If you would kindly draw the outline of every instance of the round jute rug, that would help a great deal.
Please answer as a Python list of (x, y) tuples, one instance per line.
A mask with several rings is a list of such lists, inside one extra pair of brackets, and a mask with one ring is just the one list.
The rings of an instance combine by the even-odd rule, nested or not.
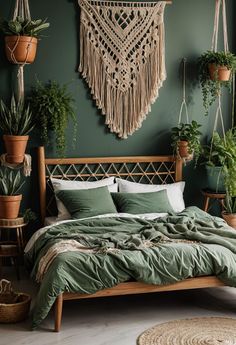
[(140, 345), (236, 345), (236, 319), (224, 318), (207, 317), (205, 318), (199, 318), (180, 320), (173, 321), (155, 326), (147, 330), (138, 337), (137, 344)]

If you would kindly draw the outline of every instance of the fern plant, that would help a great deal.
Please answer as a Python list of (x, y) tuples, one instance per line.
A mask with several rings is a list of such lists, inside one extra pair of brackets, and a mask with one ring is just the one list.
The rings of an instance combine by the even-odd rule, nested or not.
[(5, 168), (1, 167), (0, 170), (0, 195), (5, 196), (14, 195), (18, 195), (20, 191), (20, 190), (24, 184), (23, 178), (20, 171), (15, 172), (15, 171), (8, 168)]
[(38, 126), (41, 132), (41, 137), (44, 143), (49, 145), (49, 134), (51, 130), (55, 133), (56, 147), (57, 152), (60, 156), (64, 156), (66, 147), (66, 134), (65, 132), (69, 121), (72, 120), (74, 130), (72, 138), (74, 144), (76, 140), (77, 126), (75, 111), (73, 106), (74, 100), (70, 94), (67, 89), (67, 85), (61, 85), (55, 81), (50, 81), (44, 85), (38, 80), (36, 86), (32, 89), (32, 93), (30, 99), (30, 104), (34, 113), (37, 113), (39, 121), (38, 122)]
[[(203, 100), (203, 105), (205, 109), (205, 115), (208, 115), (208, 111), (209, 107), (213, 104), (217, 97), (219, 93), (222, 86), (224, 86), (231, 90), (232, 75), (236, 69), (236, 56), (229, 52), (219, 52), (207, 51), (199, 57), (198, 61), (199, 71), (199, 79), (202, 90)], [(229, 81), (211, 80), (209, 70), (209, 64), (214, 64), (217, 66), (224, 66), (231, 70), (231, 77)]]
[(28, 135), (32, 131), (36, 124), (36, 120), (29, 106), (30, 105), (26, 106), (20, 101), (17, 103), (13, 94), (10, 104), (9, 108), (1, 99), (0, 104), (0, 128), (4, 134), (11, 135), (17, 135), (21, 136)]
[(7, 36), (17, 35), (22, 36), (29, 36), (37, 38), (41, 36), (41, 32), (46, 29), (50, 26), (50, 24), (46, 22), (46, 18), (45, 20), (40, 19), (36, 20), (32, 20), (24, 19), (19, 16), (14, 20), (5, 21), (1, 22), (0, 27), (1, 31)]

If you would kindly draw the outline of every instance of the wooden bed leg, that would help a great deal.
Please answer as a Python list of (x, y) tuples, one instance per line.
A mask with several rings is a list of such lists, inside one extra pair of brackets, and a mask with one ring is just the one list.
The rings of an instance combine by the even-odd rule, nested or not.
[(54, 330), (55, 332), (59, 332), (61, 327), (62, 314), (63, 304), (63, 294), (59, 294), (55, 302), (55, 323)]

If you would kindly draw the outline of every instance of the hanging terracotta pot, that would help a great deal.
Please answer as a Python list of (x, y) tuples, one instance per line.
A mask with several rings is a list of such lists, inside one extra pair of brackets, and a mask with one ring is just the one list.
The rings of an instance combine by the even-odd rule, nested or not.
[(190, 154), (189, 151), (188, 141), (185, 141), (183, 140), (178, 142), (178, 155), (182, 158), (183, 158), (187, 160), (191, 160), (193, 158), (193, 154)]
[(236, 214), (231, 214), (224, 211), (222, 212), (222, 216), (229, 226), (234, 227), (232, 228), (236, 229)]
[(24, 136), (23, 136), (3, 135), (3, 138), (5, 145), (7, 155), (6, 159), (8, 163), (15, 164), (19, 164), (23, 162), (26, 148), (29, 137), (28, 135)]
[(0, 218), (3, 219), (13, 219), (17, 218), (19, 213), (20, 205), (22, 199), (22, 195), (16, 195), (6, 196), (0, 195)]
[(215, 64), (209, 64), (208, 67), (209, 69), (210, 79), (214, 81), (229, 81), (231, 76), (231, 69), (229, 69), (225, 66), (219, 66)]
[(37, 38), (28, 36), (6, 36), (5, 39), (5, 48), (6, 54), (8, 61), (14, 64), (20, 64), (29, 63), (27, 64), (34, 62), (36, 54), (37, 46), (38, 41)]

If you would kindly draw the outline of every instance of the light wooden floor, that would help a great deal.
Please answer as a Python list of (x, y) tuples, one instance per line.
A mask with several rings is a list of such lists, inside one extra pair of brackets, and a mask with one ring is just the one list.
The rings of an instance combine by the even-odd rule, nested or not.
[[(236, 317), (236, 289), (232, 288), (217, 288), (211, 289), (163, 293), (148, 295), (120, 297), (116, 297), (104, 299), (73, 301), (64, 303), (62, 329), (60, 333), (56, 333), (52, 332), (53, 326), (53, 317), (52, 312), (37, 331), (29, 331), (30, 320), (21, 323), (9, 325), (0, 325), (0, 345), (52, 345), (56, 344), (71, 345), (135, 345), (137, 336), (146, 329), (156, 324), (176, 319), (206, 316)], [(14, 282), (14, 286), (21, 290), (35, 294), (35, 288), (27, 277), (18, 282)], [(4, 277), (11, 279), (12, 275), (8, 270)]]

